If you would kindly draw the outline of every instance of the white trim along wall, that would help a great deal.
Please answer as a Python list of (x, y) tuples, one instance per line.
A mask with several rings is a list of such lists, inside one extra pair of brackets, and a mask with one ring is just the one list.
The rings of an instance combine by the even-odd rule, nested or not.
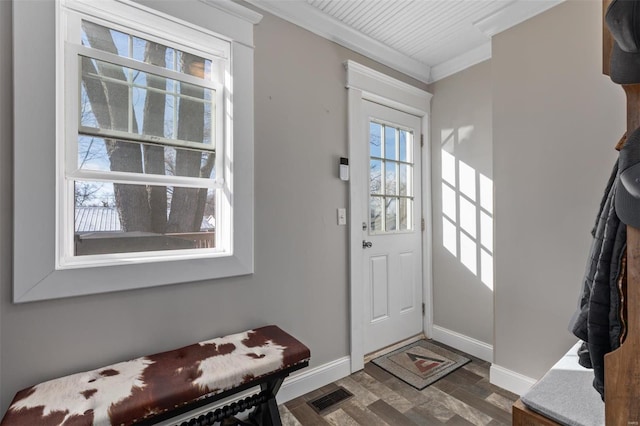
[(537, 381), (537, 380), (507, 369), (498, 365), (494, 364), (490, 367), (490, 383), (514, 393), (518, 395), (522, 395), (528, 391)]
[(432, 330), (432, 338), (436, 341), (452, 347), (467, 353), (488, 362), (493, 362), (493, 346), (486, 343), (437, 325), (433, 325)]

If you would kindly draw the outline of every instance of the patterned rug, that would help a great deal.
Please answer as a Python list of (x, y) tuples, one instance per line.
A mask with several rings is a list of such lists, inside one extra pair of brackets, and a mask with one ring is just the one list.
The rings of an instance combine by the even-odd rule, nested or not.
[(423, 339), (372, 360), (371, 362), (380, 367), (419, 390), (424, 388), (469, 362), (471, 360)]

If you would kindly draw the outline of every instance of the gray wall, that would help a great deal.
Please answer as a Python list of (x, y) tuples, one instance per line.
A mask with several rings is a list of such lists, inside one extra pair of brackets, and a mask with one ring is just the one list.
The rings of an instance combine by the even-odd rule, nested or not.
[[(1, 412), (5, 411), (15, 392), (37, 382), (123, 360), (274, 322), (311, 347), (313, 368), (349, 354), (347, 227), (337, 227), (336, 208), (347, 206), (348, 186), (337, 178), (337, 160), (347, 153), (347, 99), (343, 61), (352, 59), (420, 87), (425, 86), (299, 28), (267, 14), (255, 32), (255, 226), (255, 274), (251, 276), (17, 305), (11, 304), (12, 226), (11, 60), (11, 2), (0, 0), (0, 45), (5, 58), (0, 64), (0, 187), (4, 195), (0, 217), (0, 342)], [(34, 173), (33, 184), (44, 178)]]
[(594, 1), (568, 1), (539, 16), (494, 37), (492, 65), (493, 99), (493, 160), (495, 187), (496, 286), (495, 291), (495, 361), (498, 365), (533, 378), (539, 378), (576, 340), (567, 330), (568, 321), (575, 308), (590, 244), (590, 233), (604, 188), (616, 155), (613, 148), (625, 129), (625, 101), (622, 89), (601, 74), (601, 3)]
[[(486, 61), (430, 85), (433, 96), (431, 117), (433, 222), (433, 274), (434, 324), (491, 345), (493, 344), (493, 293), (490, 280), (484, 274), (486, 283), (483, 283), (480, 265), (480, 206), (478, 193), (475, 200), (467, 199), (476, 208), (476, 237), (469, 236), (470, 240), (475, 242), (476, 268), (475, 272), (463, 264), (459, 235), (463, 232), (459, 218), (461, 205), (457, 200), (457, 212), (451, 218), (456, 230), (456, 254), (449, 251), (443, 244), (443, 215), (442, 196), (443, 178), (441, 163), (442, 150), (454, 156), (458, 170), (461, 162), (475, 170), (475, 183), (477, 187), (480, 174), (493, 180), (492, 158), (491, 83), (491, 61)], [(460, 176), (458, 172), (457, 183), (453, 181), (457, 199), (464, 198), (460, 191)], [(493, 247), (486, 247), (489, 255)]]
[[(5, 299), (2, 304), (8, 303), (9, 298), (5, 296), (11, 287), (12, 239), (11, 211), (12, 205), (12, 158), (13, 154), (12, 143), (12, 117), (11, 113), (12, 103), (12, 65), (10, 60), (2, 60), (0, 64), (0, 192), (3, 196), (0, 211), (0, 298)], [(12, 7), (10, 2), (0, 2), (0, 50), (6, 58), (12, 57), (11, 31), (11, 15)], [(5, 380), (2, 371), (3, 358), (2, 353), (3, 345), (2, 341), (3, 333), (2, 308), (0, 304), (0, 397), (3, 395), (1, 390)], [(6, 405), (1, 405), (0, 412), (4, 413)], [(5, 398), (0, 398), (0, 405), (4, 403)]]

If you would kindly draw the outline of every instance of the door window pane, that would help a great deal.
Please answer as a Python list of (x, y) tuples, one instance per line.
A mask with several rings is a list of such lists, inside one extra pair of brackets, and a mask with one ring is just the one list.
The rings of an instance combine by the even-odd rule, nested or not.
[(387, 198), (386, 201), (385, 211), (386, 213), (386, 224), (385, 231), (393, 231), (397, 228), (396, 224), (397, 218), (397, 198)]
[(382, 204), (383, 197), (378, 197), (372, 196), (370, 199), (370, 230), (373, 232), (378, 232), (383, 230), (382, 226), (383, 222), (382, 211)]
[(373, 159), (370, 162), (370, 190), (371, 194), (383, 194), (382, 187), (382, 161)]
[(403, 231), (412, 230), (412, 214), (413, 200), (408, 198), (401, 198), (399, 201), (400, 206), (399, 211), (399, 230)]
[(396, 139), (396, 129), (389, 126), (385, 126), (385, 155), (384, 155), (386, 159), (395, 160), (397, 159), (396, 152), (396, 146), (397, 148)]
[(398, 171), (397, 173), (398, 164), (394, 162), (385, 162), (385, 195), (397, 195), (398, 193), (397, 189), (398, 183)]
[(382, 129), (382, 125), (374, 122), (370, 122), (370, 142), (369, 140), (370, 148), (370, 156), (380, 158), (381, 156), (381, 151)]
[(399, 160), (405, 162), (412, 162), (412, 137), (411, 133), (406, 130), (399, 130), (399, 145), (400, 155)]
[(412, 166), (405, 164), (400, 164), (399, 183), (399, 195), (404, 196), (413, 196), (413, 190), (411, 186), (412, 182), (411, 177)]
[[(370, 218), (371, 222), (370, 231), (375, 232), (409, 231), (413, 229), (412, 207), (413, 203), (413, 133), (387, 124), (382, 124), (370, 121), (370, 171), (369, 176), (370, 198)], [(384, 145), (382, 150), (379, 144), (381, 135), (384, 137)]]

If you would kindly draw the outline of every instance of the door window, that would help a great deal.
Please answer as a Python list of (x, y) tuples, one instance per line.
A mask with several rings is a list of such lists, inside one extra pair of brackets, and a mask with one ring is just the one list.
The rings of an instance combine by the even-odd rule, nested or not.
[(413, 183), (414, 177), (413, 132), (374, 120), (369, 122), (369, 143), (370, 161), (369, 184), (369, 205), (370, 233), (377, 234), (412, 231), (414, 227), (413, 213), (414, 193)]

